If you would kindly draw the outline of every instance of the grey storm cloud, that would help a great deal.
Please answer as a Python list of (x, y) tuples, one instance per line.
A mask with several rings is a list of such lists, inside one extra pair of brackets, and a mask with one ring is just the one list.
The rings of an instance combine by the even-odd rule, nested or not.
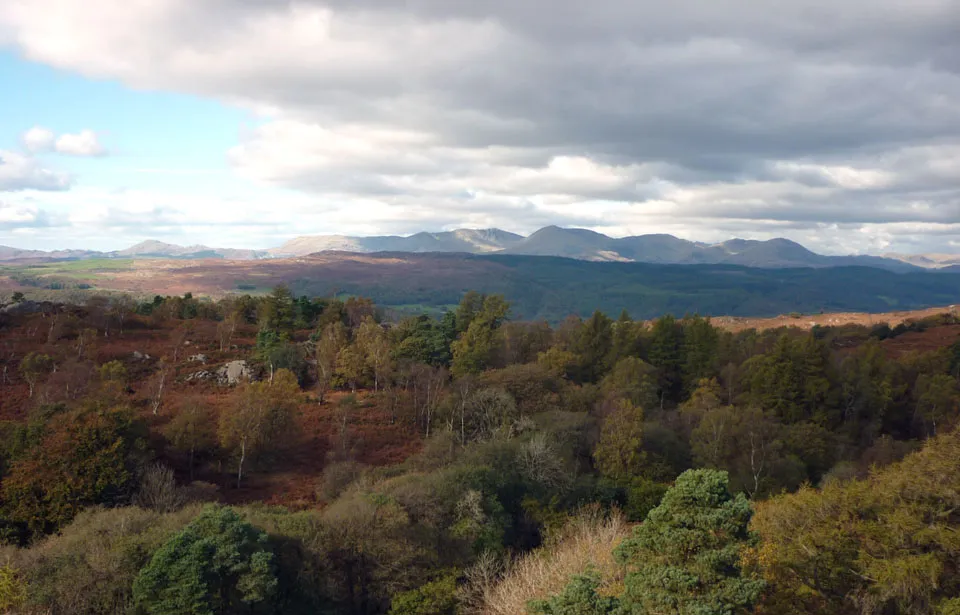
[[(92, 75), (119, 78), (136, 86), (186, 91), (258, 109), (274, 119), (247, 135), (228, 156), (238, 172), (269, 183), (342, 200), (371, 198), (420, 212), (412, 221), (421, 227), (463, 223), (472, 207), (523, 231), (543, 221), (631, 229), (650, 223), (687, 223), (690, 228), (726, 228), (715, 220), (729, 220), (741, 234), (828, 223), (851, 232), (860, 225), (940, 224), (948, 237), (960, 217), (960, 11), (956, 0), (844, 0), (787, 0), (773, 4), (741, 0), (659, 2), (619, 0), (486, 0), (482, 2), (354, 0), (166, 0), (148, 8), (91, 0), (82, 14), (67, 16), (95, 29), (100, 12), (142, 35), (135, 40), (101, 31), (68, 50), (38, 41), (26, 8), (7, 24), (14, 41), (32, 58)], [(605, 220), (582, 203), (613, 200), (625, 204)], [(385, 232), (410, 227), (397, 218)], [(891, 225), (889, 233), (916, 232)], [(32, 0), (38, 14), (47, 0)]]

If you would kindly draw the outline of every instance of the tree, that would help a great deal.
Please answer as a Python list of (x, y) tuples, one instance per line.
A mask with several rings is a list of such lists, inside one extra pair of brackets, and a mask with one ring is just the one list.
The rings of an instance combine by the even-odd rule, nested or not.
[(266, 534), (246, 522), (230, 508), (210, 507), (160, 548), (137, 576), (133, 585), (135, 605), (150, 615), (207, 615), (249, 612), (251, 606), (267, 602), (276, 590), (278, 582), (274, 568), (274, 556), (268, 547)]
[(169, 513), (178, 510), (184, 503), (183, 493), (177, 487), (173, 472), (167, 467), (159, 463), (151, 466), (145, 471), (141, 480), (140, 487), (134, 499), (134, 503), (140, 507), (162, 513)]
[(216, 444), (216, 437), (212, 413), (209, 408), (198, 399), (190, 399), (184, 404), (166, 427), (165, 434), (175, 450), (180, 453), (187, 455), (191, 483), (194, 479), (195, 459), (197, 453), (211, 449)]
[(119, 505), (127, 502), (135, 487), (138, 470), (145, 457), (145, 426), (136, 420), (129, 409), (89, 405), (50, 422), (50, 432), (44, 436), (40, 444), (30, 449), (11, 466), (9, 474), (3, 481), (2, 492), (7, 518), (22, 524), (33, 534), (47, 533), (65, 526), (85, 505)]
[(258, 313), (258, 317), (261, 329), (267, 329), (283, 333), (289, 333), (293, 331), (294, 325), (294, 300), (290, 291), (285, 285), (279, 285), (262, 301)]
[(957, 567), (960, 496), (960, 431), (952, 430), (931, 439), (919, 451), (890, 466), (872, 472), (865, 480), (829, 481), (820, 490), (804, 486), (797, 493), (779, 496), (758, 504), (751, 528), (762, 538), (760, 544), (746, 553), (747, 566), (760, 572), (772, 588), (764, 600), (763, 612), (773, 615), (833, 615), (886, 613), (897, 614), (953, 614), (960, 591), (960, 572)]
[(626, 400), (621, 400), (616, 403), (614, 411), (606, 418), (601, 429), (600, 439), (594, 451), (594, 457), (597, 468), (604, 476), (616, 479), (629, 479), (642, 474), (645, 458), (643, 447), (643, 409)]
[(767, 354), (755, 356), (744, 364), (746, 373), (744, 379), (748, 386), (747, 397), (752, 404), (772, 412), (778, 419), (787, 424), (807, 420), (817, 420), (822, 423), (829, 422), (830, 409), (836, 407), (831, 396), (833, 389), (827, 347), (812, 335), (798, 341), (785, 334), (779, 337), (772, 350)]
[(120, 294), (112, 299), (110, 306), (110, 312), (117, 321), (119, 335), (123, 334), (124, 325), (130, 316), (136, 310), (136, 302), (130, 295), (124, 294)]
[(691, 446), (697, 463), (705, 467), (729, 471), (736, 490), (744, 490), (752, 497), (757, 497), (772, 490), (777, 485), (770, 480), (778, 474), (790, 484), (780, 486), (796, 487), (804, 477), (790, 471), (791, 460), (783, 458), (782, 426), (771, 416), (755, 407), (741, 408), (730, 406), (718, 406), (706, 411), (691, 435)]
[(365, 357), (361, 349), (356, 342), (347, 346), (340, 351), (337, 360), (337, 373), (350, 387), (353, 392), (356, 392), (359, 383), (364, 376), (366, 365)]
[(29, 386), (29, 395), (32, 399), (37, 384), (42, 377), (53, 371), (54, 367), (54, 361), (50, 356), (35, 352), (30, 352), (21, 362), (19, 368), (20, 373)]
[(494, 334), (501, 325), (509, 312), (509, 305), (501, 295), (484, 296), (482, 309), (471, 319), (468, 327), (451, 346), (453, 357), (451, 370), (455, 376), (480, 373), (489, 367), (495, 347), (495, 341)]
[(637, 406), (644, 407), (654, 407), (658, 403), (657, 390), (657, 374), (655, 368), (636, 357), (621, 358), (601, 383), (601, 389), (608, 396), (625, 399)]
[(357, 332), (357, 343), (363, 354), (367, 366), (374, 375), (375, 391), (379, 391), (380, 386), (386, 379), (391, 367), (390, 344), (385, 331), (371, 316), (367, 316), (361, 324)]
[(97, 330), (92, 328), (86, 328), (78, 332), (76, 345), (78, 358), (86, 357), (90, 360), (95, 360), (97, 350), (96, 346), (97, 334)]
[(188, 338), (193, 329), (192, 323), (184, 322), (171, 332), (170, 339), (172, 350), (173, 363), (176, 364), (179, 359), (180, 353)]
[(606, 315), (599, 311), (595, 311), (591, 318), (584, 322), (574, 343), (570, 350), (577, 356), (577, 372), (574, 379), (580, 382), (596, 382), (608, 369), (607, 361), (611, 353), (613, 338), (613, 323)]
[(290, 427), (300, 390), (295, 376), (287, 370), (278, 370), (272, 382), (245, 383), (240, 393), (238, 405), (232, 410), (221, 414), (219, 434), (221, 445), (237, 457), (237, 487), (241, 486), (245, 464), (249, 457), (257, 457), (278, 444), (287, 433)]
[(615, 615), (624, 613), (620, 607), (620, 602), (616, 597), (608, 596), (602, 596), (597, 592), (600, 582), (596, 574), (575, 575), (561, 594), (551, 597), (547, 600), (533, 601), (528, 605), (528, 614), (533, 615)]
[(935, 436), (939, 429), (945, 425), (949, 426), (957, 417), (960, 412), (960, 392), (957, 381), (952, 376), (944, 374), (920, 374), (916, 381), (914, 395), (916, 401), (915, 418), (918, 422), (922, 422), (928, 435)]
[(23, 292), (18, 291), (14, 292), (11, 298), (12, 303), (17, 304), (23, 303), (25, 300), (25, 296)]
[(684, 319), (683, 323), (683, 333), (682, 352), (684, 356), (681, 370), (683, 375), (685, 391), (692, 391), (698, 384), (701, 379), (715, 377), (717, 369), (717, 354), (719, 339), (718, 331), (708, 320), (697, 316)]
[(472, 322), (482, 309), (485, 297), (480, 293), (476, 291), (468, 291), (462, 298), (454, 314), (455, 330), (455, 335), (460, 335), (466, 332)]
[(682, 352), (683, 330), (681, 326), (672, 315), (666, 315), (657, 320), (653, 325), (650, 335), (648, 357), (651, 364), (657, 368), (659, 376), (660, 404), (662, 409), (666, 399), (677, 400), (683, 384), (682, 377), (683, 356)]
[[(422, 315), (414, 318), (408, 318), (400, 322), (391, 332), (394, 348), (393, 355), (395, 359), (400, 360), (406, 359), (435, 366), (448, 365), (451, 359), (449, 345), (452, 340), (444, 326), (426, 315)], [(453, 313), (447, 311), (448, 319)]]
[(518, 417), (517, 405), (513, 397), (507, 392), (501, 389), (489, 387), (478, 390), (469, 397), (460, 416), (460, 423), (457, 427), (466, 439), (463, 444), (469, 441), (479, 441), (491, 438), (498, 434), (509, 434), (509, 428)]
[(152, 376), (151, 381), (148, 385), (148, 391), (150, 398), (150, 403), (153, 415), (157, 415), (162, 404), (169, 371), (168, 367), (161, 361), (158, 371)]
[(640, 349), (640, 329), (637, 323), (632, 320), (626, 310), (623, 310), (618, 319), (613, 325), (613, 332), (610, 353), (606, 361), (609, 366), (614, 366), (623, 359), (630, 357), (638, 356)]
[(391, 607), (388, 615), (457, 615), (459, 611), (458, 606), (456, 576), (452, 574), (447, 574), (418, 588), (396, 595), (391, 602)]
[(743, 494), (733, 497), (728, 490), (726, 473), (712, 470), (689, 470), (678, 477), (674, 487), (668, 490), (660, 504), (650, 512), (645, 522), (634, 529), (633, 534), (616, 549), (615, 556), (628, 570), (621, 602), (629, 613), (675, 613), (679, 615), (727, 615), (751, 613), (765, 586), (764, 581), (743, 574), (740, 564), (741, 552), (756, 542), (747, 529), (753, 511)]
[(322, 330), (315, 344), (315, 356), (317, 368), (317, 386), (319, 401), (322, 403), (335, 375), (340, 353), (347, 344), (348, 333), (345, 326), (338, 321), (326, 325)]
[(227, 312), (222, 321), (217, 324), (217, 333), (220, 351), (223, 352), (230, 346), (233, 337), (241, 321), (241, 316), (235, 309)]

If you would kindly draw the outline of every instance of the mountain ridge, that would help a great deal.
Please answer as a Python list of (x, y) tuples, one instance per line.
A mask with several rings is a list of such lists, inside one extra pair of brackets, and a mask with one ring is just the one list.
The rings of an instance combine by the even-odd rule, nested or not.
[(408, 236), (392, 235), (363, 237), (342, 235), (310, 235), (296, 237), (277, 247), (263, 250), (208, 247), (204, 245), (181, 246), (157, 240), (146, 240), (125, 249), (108, 252), (85, 250), (61, 250), (49, 252), (0, 246), (0, 261), (38, 260), (71, 260), (93, 258), (147, 258), (248, 260), (297, 257), (329, 251), (360, 253), (396, 252), (405, 253), (437, 252), (565, 257), (584, 261), (691, 265), (724, 264), (771, 269), (808, 267), (866, 266), (900, 272), (922, 270), (955, 270), (960, 264), (960, 255), (899, 254), (832, 256), (818, 254), (796, 242), (783, 238), (760, 240), (736, 238), (715, 244), (686, 240), (669, 234), (655, 233), (616, 238), (587, 229), (550, 225), (524, 236), (497, 228), (420, 232)]

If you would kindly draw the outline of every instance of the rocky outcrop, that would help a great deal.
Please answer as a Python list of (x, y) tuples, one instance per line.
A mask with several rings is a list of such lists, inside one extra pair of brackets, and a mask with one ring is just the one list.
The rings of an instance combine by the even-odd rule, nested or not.
[(203, 370), (187, 375), (184, 379), (185, 382), (193, 382), (208, 381), (216, 379), (217, 375), (212, 372)]
[(236, 360), (228, 363), (219, 368), (216, 372), (217, 382), (222, 385), (234, 385), (251, 378), (252, 373), (249, 366), (246, 361), (240, 360)]

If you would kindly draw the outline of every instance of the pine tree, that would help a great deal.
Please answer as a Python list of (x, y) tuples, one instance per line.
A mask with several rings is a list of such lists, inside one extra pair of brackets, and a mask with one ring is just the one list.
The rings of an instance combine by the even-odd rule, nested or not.
[(679, 476), (674, 487), (667, 491), (660, 505), (651, 511), (645, 522), (635, 529), (633, 535), (617, 548), (615, 555), (628, 569), (622, 603), (629, 613), (674, 613), (680, 615), (731, 615), (750, 612), (764, 588), (763, 581), (742, 576), (739, 562), (741, 551), (755, 541), (747, 529), (753, 512), (744, 495), (730, 496), (727, 473), (713, 470), (690, 470)]

